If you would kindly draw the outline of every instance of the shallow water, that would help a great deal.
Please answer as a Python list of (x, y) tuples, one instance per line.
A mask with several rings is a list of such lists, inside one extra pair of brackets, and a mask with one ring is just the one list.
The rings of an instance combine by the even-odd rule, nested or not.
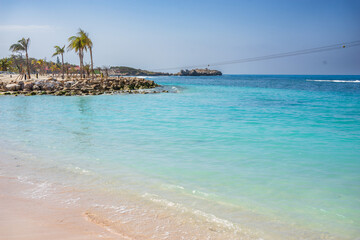
[[(139, 95), (112, 95), (73, 97), (39, 96), (26, 97), (0, 96), (0, 137), (12, 150), (27, 152), (23, 157), (32, 168), (20, 173), (24, 176), (45, 182), (60, 183), (69, 186), (76, 185), (78, 189), (104, 189), (120, 199), (124, 199), (124, 194), (137, 196), (138, 201), (148, 201), (165, 207), (170, 211), (191, 212), (200, 218), (205, 216), (209, 221), (220, 222), (224, 227), (232, 225), (232, 231), (239, 231), (239, 227), (249, 229), (259, 236), (263, 233), (267, 238), (286, 239), (318, 238), (331, 239), (355, 239), (360, 233), (360, 76), (278, 76), (227, 75), (219, 77), (152, 77), (150, 78), (178, 93), (170, 93)], [(3, 166), (0, 174), (9, 174)], [(195, 219), (188, 216), (182, 219)]]

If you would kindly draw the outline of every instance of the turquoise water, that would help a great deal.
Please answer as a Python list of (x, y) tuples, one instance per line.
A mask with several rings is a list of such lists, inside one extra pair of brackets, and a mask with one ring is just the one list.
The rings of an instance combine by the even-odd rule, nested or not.
[[(94, 173), (98, 178), (83, 182), (88, 186), (98, 186), (105, 183), (116, 189), (130, 189), (144, 196), (151, 195), (210, 213), (234, 223), (249, 225), (261, 229), (270, 221), (288, 225), (291, 233), (291, 226), (322, 232), (345, 239), (353, 239), (360, 235), (360, 76), (278, 76), (226, 75), (219, 77), (151, 77), (154, 81), (171, 89), (173, 93), (137, 95), (112, 95), (73, 97), (39, 96), (26, 97), (0, 96), (0, 139), (34, 150), (52, 166), (81, 169)], [(64, 179), (70, 183), (78, 179)], [(249, 219), (250, 213), (257, 217)], [(54, 177), (52, 172), (48, 177)]]

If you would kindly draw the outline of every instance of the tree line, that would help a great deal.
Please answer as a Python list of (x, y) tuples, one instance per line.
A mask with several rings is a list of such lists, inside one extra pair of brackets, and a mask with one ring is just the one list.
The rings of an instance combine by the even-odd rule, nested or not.
[[(28, 52), (30, 44), (30, 38), (22, 38), (16, 43), (10, 46), (9, 50), (15, 53), (19, 53), (19, 55), (14, 54), (7, 58), (0, 59), (0, 71), (10, 71), (17, 72), (20, 74), (26, 74), (30, 80), (31, 78), (31, 73), (45, 74), (50, 72), (55, 73), (59, 73), (61, 70), (62, 78), (64, 78), (64, 74), (73, 74), (78, 72), (83, 78), (85, 74), (94, 76), (93, 58), (92, 54), (93, 44), (88, 33), (81, 29), (77, 33), (77, 34), (68, 38), (68, 42), (67, 51), (74, 51), (79, 57), (80, 62), (78, 71), (75, 64), (64, 63), (65, 44), (61, 47), (57, 45), (54, 48), (54, 52), (52, 56), (61, 56), (61, 65), (59, 59), (56, 65), (53, 61), (48, 62), (44, 59), (40, 59), (30, 58)], [(84, 54), (89, 50), (91, 65), (88, 64), (84, 65)], [(25, 58), (23, 57), (23, 53), (25, 54)]]

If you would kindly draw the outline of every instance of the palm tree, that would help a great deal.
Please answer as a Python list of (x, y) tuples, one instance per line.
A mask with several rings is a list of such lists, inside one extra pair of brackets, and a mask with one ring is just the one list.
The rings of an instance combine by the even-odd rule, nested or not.
[(67, 51), (73, 50), (77, 53), (78, 53), (80, 61), (80, 74), (82, 78), (83, 62), (83, 53), (85, 48), (86, 50), (86, 47), (83, 41), (80, 36), (72, 36), (68, 38), (69, 43), (70, 42), (67, 48), (69, 50)]
[(65, 51), (65, 44), (62, 48), (58, 46), (54, 46), (55, 50), (55, 53), (52, 55), (53, 57), (57, 55), (61, 55), (62, 59), (62, 79), (64, 79), (64, 59), (63, 55)]
[(93, 77), (94, 72), (93, 68), (93, 64), (92, 49), (93, 45), (92, 41), (89, 37), (88, 33), (87, 33), (83, 30), (80, 27), (78, 34), (78, 36), (80, 36), (85, 46), (85, 49), (86, 51), (88, 47), (89, 49), (91, 61), (91, 71)]
[(11, 45), (9, 50), (11, 50), (13, 52), (25, 52), (26, 54), (27, 74), (28, 72), (29, 79), (31, 79), (30, 70), (28, 55), (28, 50), (30, 43), (30, 38), (24, 39), (26, 38), (22, 38), (22, 39), (18, 41), (18, 43)]

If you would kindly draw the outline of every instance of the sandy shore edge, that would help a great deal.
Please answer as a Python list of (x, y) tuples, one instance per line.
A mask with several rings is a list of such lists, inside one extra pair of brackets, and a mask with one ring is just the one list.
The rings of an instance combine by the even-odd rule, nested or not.
[(71, 239), (129, 239), (129, 238), (110, 232), (105, 228), (90, 221), (87, 217), (84, 209), (69, 207), (59, 206), (44, 199), (36, 199), (26, 198), (20, 194), (32, 187), (28, 184), (19, 182), (16, 178), (1, 176), (0, 181), (0, 239), (5, 239), (10, 240), (14, 239), (21, 240), (25, 240)]

